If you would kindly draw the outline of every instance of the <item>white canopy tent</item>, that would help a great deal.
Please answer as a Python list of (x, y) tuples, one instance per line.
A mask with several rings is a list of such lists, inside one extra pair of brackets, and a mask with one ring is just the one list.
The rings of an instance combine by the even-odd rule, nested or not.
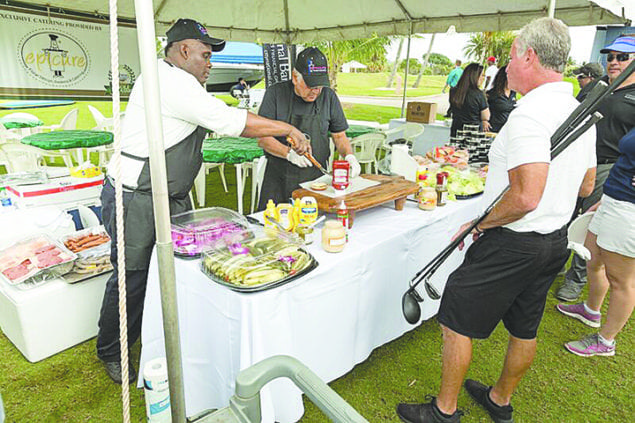
[[(318, 2), (307, 0), (235, 0), (231, 2), (207, 1), (154, 0), (153, 7), (156, 34), (164, 34), (168, 27), (180, 17), (190, 17), (204, 24), (214, 36), (236, 41), (276, 42), (299, 43), (323, 40), (365, 38), (374, 33), (381, 35), (406, 35), (410, 33), (443, 33), (453, 24), (458, 32), (498, 31), (518, 29), (535, 18), (548, 15), (550, 0), (483, 0), (479, 1), (409, 0), (323, 0)], [(624, 8), (629, 0), (556, 0), (555, 5), (555, 16), (570, 26), (625, 23)], [(51, 12), (63, 10), (67, 13), (79, 12), (99, 19), (108, 16), (108, 2), (104, 0), (28, 0), (21, 2), (6, 0), (0, 7), (5, 9), (17, 5), (38, 5)], [(120, 19), (134, 21), (136, 16), (133, 1), (118, 3)]]
[[(137, 24), (144, 88), (150, 157), (150, 163), (156, 225), (164, 324), (173, 422), (185, 422), (184, 398), (179, 345), (174, 266), (171, 242), (166, 171), (163, 142), (155, 41), (156, 34), (162, 35), (171, 24), (181, 17), (193, 18), (204, 24), (213, 36), (238, 41), (298, 43), (321, 40), (366, 38), (374, 33), (380, 35), (397, 35), (444, 32), (453, 24), (458, 32), (514, 30), (535, 18), (548, 15), (556, 0), (516, 0), (503, 2), (496, 0), (466, 1), (422, 0), (324, 0), (317, 2), (306, 0), (270, 0), (221, 2), (168, 0), (136, 0), (133, 2), (120, 2), (114, 13), (124, 22)], [(571, 26), (601, 24), (626, 24), (622, 0), (559, 0), (555, 8), (555, 16)], [(31, 10), (37, 14), (55, 16), (59, 13), (84, 17), (88, 20), (106, 21), (111, 9), (107, 0), (28, 0), (24, 2), (4, 0), (0, 10)], [(120, 155), (118, 105), (114, 107), (115, 125), (115, 161)], [(118, 198), (121, 196), (121, 182), (117, 181)], [(113, 91), (117, 91), (118, 85), (113, 85)], [(117, 66), (113, 66), (113, 72), (117, 72)], [(114, 100), (118, 104), (118, 93)]]
[(356, 70), (365, 69), (367, 68), (367, 66), (355, 60), (344, 63), (342, 66), (342, 72), (346, 73), (355, 72)]

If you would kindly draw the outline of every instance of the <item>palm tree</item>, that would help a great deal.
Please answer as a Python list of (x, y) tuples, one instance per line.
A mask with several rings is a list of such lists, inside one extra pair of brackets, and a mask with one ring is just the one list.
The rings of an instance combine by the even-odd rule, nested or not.
[(424, 58), (423, 64), (420, 67), (418, 75), (416, 80), (414, 84), (413, 83), (413, 88), (418, 88), (424, 71), (427, 66), (428, 65), (431, 52), (435, 37), (436, 33), (433, 33), (430, 42), (428, 50)]
[(515, 37), (514, 33), (510, 31), (503, 31), (499, 32), (484, 32), (472, 34), (464, 50), (467, 57), (480, 63), (484, 63), (486, 57), (493, 56), (497, 58), (499, 62), (499, 66), (503, 66), (508, 63), (512, 43)]
[(399, 41), (399, 44), (396, 57), (388, 80), (387, 83), (386, 88), (391, 88), (392, 85), (396, 74), (399, 62), (399, 60), (403, 46), (404, 41), (405, 37), (401, 37)]
[(344, 63), (351, 60), (356, 60), (364, 64), (371, 63), (376, 63), (385, 60), (386, 48), (390, 43), (391, 40), (387, 37), (382, 37), (374, 36), (367, 39), (363, 39), (332, 41), (313, 43), (309, 45), (317, 47), (324, 52), (327, 57), (329, 64), (329, 76), (332, 88), (337, 91), (337, 77), (339, 70)]

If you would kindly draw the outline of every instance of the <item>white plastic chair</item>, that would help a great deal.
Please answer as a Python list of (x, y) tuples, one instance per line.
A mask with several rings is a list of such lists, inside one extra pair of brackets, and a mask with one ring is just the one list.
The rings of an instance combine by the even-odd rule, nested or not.
[(209, 172), (214, 168), (218, 167), (220, 172), (221, 181), (223, 185), (224, 190), (227, 194), (228, 190), (224, 172), (225, 168), (225, 163), (203, 163), (199, 172), (195, 179), (194, 183), (193, 188), (196, 192), (198, 206), (202, 208), (205, 206), (206, 190), (206, 177)]
[(408, 122), (396, 128), (381, 131), (387, 136), (381, 148), (385, 150), (386, 152), (391, 151), (391, 146), (389, 143), (399, 138), (405, 139), (410, 151), (413, 148), (414, 140), (424, 132), (425, 128), (422, 124), (412, 122)]
[(361, 135), (351, 140), (350, 144), (353, 149), (353, 153), (361, 165), (365, 165), (364, 169), (365, 173), (369, 173), (368, 169), (369, 165), (372, 173), (374, 167), (374, 173), (378, 173), (377, 160), (376, 156), (378, 150), (382, 145), (386, 138), (386, 134), (379, 132), (375, 133), (370, 133)]
[(250, 213), (253, 214), (255, 210), (256, 206), (259, 202), (261, 190), (267, 163), (267, 159), (266, 156), (261, 156), (261, 157), (254, 159), (252, 167), (252, 183), (251, 202)]
[[(114, 128), (114, 118), (106, 118), (99, 110), (92, 106), (88, 104), (88, 108), (95, 121), (96, 126), (91, 129), (95, 130), (108, 131), (112, 132)], [(123, 118), (125, 112), (120, 113), (120, 118)]]
[(68, 112), (62, 119), (59, 124), (55, 124), (53, 125), (40, 127), (39, 129), (44, 130), (72, 130), (76, 129), (77, 123), (78, 113), (78, 109), (76, 108)]
[(7, 143), (5, 144), (0, 144), (0, 162), (5, 162), (7, 167), (7, 172), (12, 173), (39, 170), (47, 164), (43, 157), (62, 157), (68, 167), (68, 160), (71, 156), (67, 153), (59, 153), (40, 149), (32, 146), (16, 143)]
[(10, 129), (7, 129), (4, 125), (0, 123), (0, 144), (12, 142), (18, 142), (18, 144), (23, 137), (24, 136)]

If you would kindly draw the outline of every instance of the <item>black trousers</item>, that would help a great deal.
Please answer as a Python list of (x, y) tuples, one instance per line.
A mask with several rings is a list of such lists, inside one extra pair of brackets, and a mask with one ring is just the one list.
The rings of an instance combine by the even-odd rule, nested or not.
[[(102, 204), (102, 215), (105, 229), (112, 239), (110, 257), (113, 267), (113, 273), (107, 282), (98, 324), (99, 328), (97, 339), (97, 355), (101, 360), (109, 362), (120, 360), (119, 326), (119, 298), (115, 212), (114, 189), (110, 183), (105, 183), (101, 196)], [(128, 335), (128, 347), (132, 346), (140, 336), (143, 310), (148, 274), (148, 269), (126, 271)], [(127, 202), (128, 193), (124, 192), (124, 208)]]

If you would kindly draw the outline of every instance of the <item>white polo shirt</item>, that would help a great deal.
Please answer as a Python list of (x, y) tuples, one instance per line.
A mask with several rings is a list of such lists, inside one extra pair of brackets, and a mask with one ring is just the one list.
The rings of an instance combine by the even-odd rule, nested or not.
[[(177, 144), (193, 132), (199, 125), (222, 135), (239, 136), (246, 126), (247, 110), (230, 107), (207, 92), (194, 76), (179, 68), (171, 65), (161, 59), (158, 63), (158, 72), (164, 144), (165, 150)], [(122, 126), (122, 151), (138, 157), (147, 158), (149, 154), (146, 128), (143, 85), (143, 74), (136, 81), (131, 93)], [(138, 177), (144, 164), (140, 161), (121, 156), (122, 184), (136, 188)], [(112, 160), (108, 166), (108, 174), (115, 178), (114, 165)]]
[(572, 85), (566, 82), (555, 82), (541, 85), (528, 93), (518, 101), (517, 106), (511, 113), (508, 120), (493, 142), (489, 152), (489, 170), (482, 204), (489, 205), (509, 183), (508, 171), (524, 164), (535, 163), (550, 163), (546, 186), (543, 195), (537, 208), (520, 219), (504, 226), (518, 232), (528, 232), (533, 231), (544, 234), (552, 232), (564, 226), (572, 216), (581, 184), (587, 170), (596, 166), (595, 146), (596, 138), (596, 129), (592, 127), (566, 149), (551, 163), (550, 156), (550, 137), (560, 125), (579, 104), (572, 95)]
[(485, 87), (485, 91), (489, 91), (493, 86), (495, 77), (499, 70), (497, 66), (495, 65), (491, 65), (486, 69), (485, 74), (486, 77), (490, 77), (487, 87)]

